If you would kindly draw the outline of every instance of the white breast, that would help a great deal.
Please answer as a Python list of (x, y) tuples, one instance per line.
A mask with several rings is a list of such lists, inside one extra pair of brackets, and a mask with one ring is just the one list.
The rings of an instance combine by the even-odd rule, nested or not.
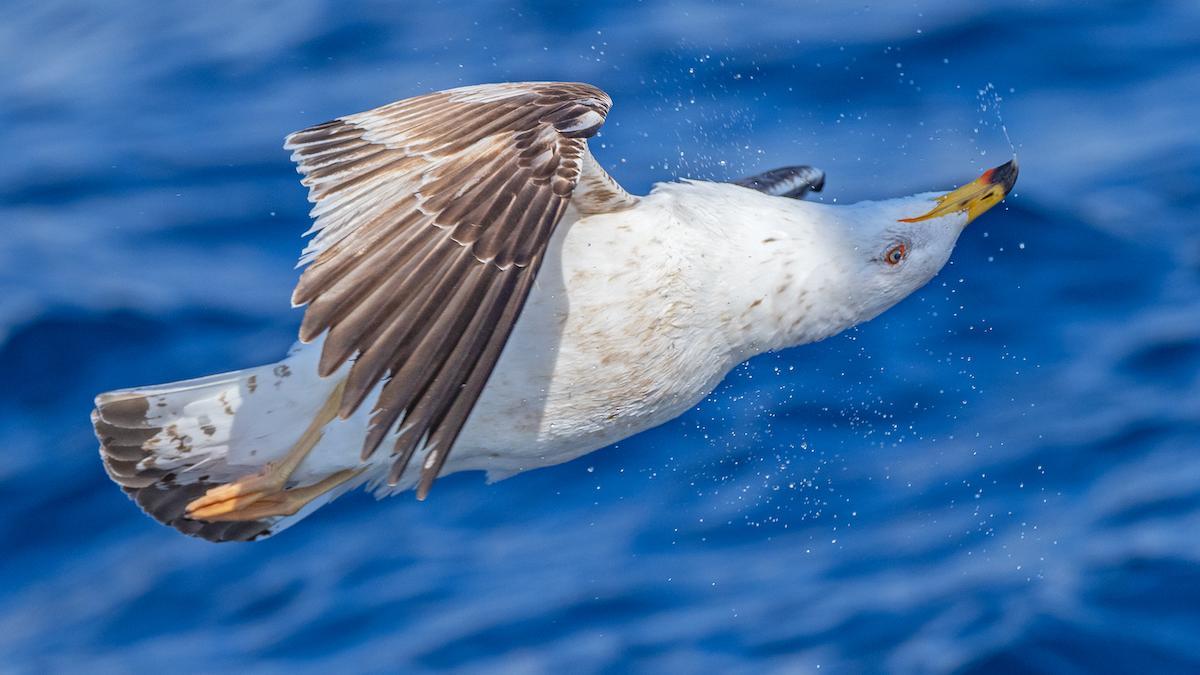
[(498, 364), (451, 455), (446, 472), (469, 469), (486, 469), (492, 479), (532, 468), (564, 462), (671, 419), (700, 401), (736, 363), (703, 298), (713, 280), (703, 272), (710, 244), (703, 230), (678, 221), (669, 196), (656, 194), (643, 199), (636, 208), (621, 212), (582, 217), (572, 211), (565, 217), (538, 276), (538, 280)]

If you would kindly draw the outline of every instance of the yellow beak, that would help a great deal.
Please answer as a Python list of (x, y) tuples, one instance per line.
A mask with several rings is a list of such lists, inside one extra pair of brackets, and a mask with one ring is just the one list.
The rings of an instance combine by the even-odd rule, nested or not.
[(1018, 174), (1018, 165), (1015, 158), (1009, 162), (985, 172), (976, 180), (937, 198), (937, 205), (926, 214), (911, 218), (901, 219), (901, 222), (918, 222), (954, 213), (965, 212), (969, 223), (1004, 199), (1015, 184)]

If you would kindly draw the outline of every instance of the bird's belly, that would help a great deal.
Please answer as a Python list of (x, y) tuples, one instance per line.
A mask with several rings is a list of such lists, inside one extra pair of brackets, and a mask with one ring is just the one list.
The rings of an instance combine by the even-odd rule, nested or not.
[(574, 224), (563, 238), (560, 249), (553, 248), (499, 362), (449, 458), (448, 471), (485, 469), (493, 479), (528, 469), (568, 461), (676, 417), (708, 395), (733, 364), (725, 351), (717, 348), (693, 310), (691, 286), (668, 243), (618, 227), (602, 218), (589, 218)]

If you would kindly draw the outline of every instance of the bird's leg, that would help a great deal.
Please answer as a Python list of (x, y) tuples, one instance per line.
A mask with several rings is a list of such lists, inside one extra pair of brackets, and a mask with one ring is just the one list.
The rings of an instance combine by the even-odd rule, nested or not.
[[(363, 468), (341, 470), (312, 485), (302, 486), (270, 492), (258, 492), (219, 502), (193, 511), (189, 509), (186, 517), (210, 522), (225, 521), (243, 521), (258, 520), (270, 517), (293, 515), (314, 499), (361, 473)], [(245, 497), (253, 497), (248, 501), (244, 501)]]
[(344, 388), (344, 381), (337, 385), (300, 438), (280, 461), (267, 463), (262, 471), (210, 489), (204, 495), (187, 504), (185, 513), (188, 518), (209, 521), (234, 521), (255, 520), (267, 517), (293, 514), (313, 499), (360, 473), (362, 469), (346, 469), (333, 474), (313, 485), (286, 489), (288, 480), (323, 436), (323, 428), (336, 417)]

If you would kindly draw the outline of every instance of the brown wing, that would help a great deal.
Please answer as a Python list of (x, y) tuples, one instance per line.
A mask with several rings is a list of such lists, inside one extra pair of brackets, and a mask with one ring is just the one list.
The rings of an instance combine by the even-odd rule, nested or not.
[(307, 265), (292, 296), (294, 305), (308, 304), (299, 335), (306, 342), (326, 333), (318, 372), (327, 377), (353, 357), (339, 414), (349, 417), (382, 382), (362, 452), (365, 460), (393, 433), (395, 462), (388, 481), (395, 485), (417, 448), (426, 448), (417, 497), (425, 496), (486, 383), (526, 299), (552, 233), (571, 199), (587, 154), (586, 140), (600, 128), (612, 102), (602, 90), (580, 83), (515, 83), (466, 87), (412, 98), (329, 122), (289, 135), (285, 144), (310, 190), (315, 235), (300, 262)]

